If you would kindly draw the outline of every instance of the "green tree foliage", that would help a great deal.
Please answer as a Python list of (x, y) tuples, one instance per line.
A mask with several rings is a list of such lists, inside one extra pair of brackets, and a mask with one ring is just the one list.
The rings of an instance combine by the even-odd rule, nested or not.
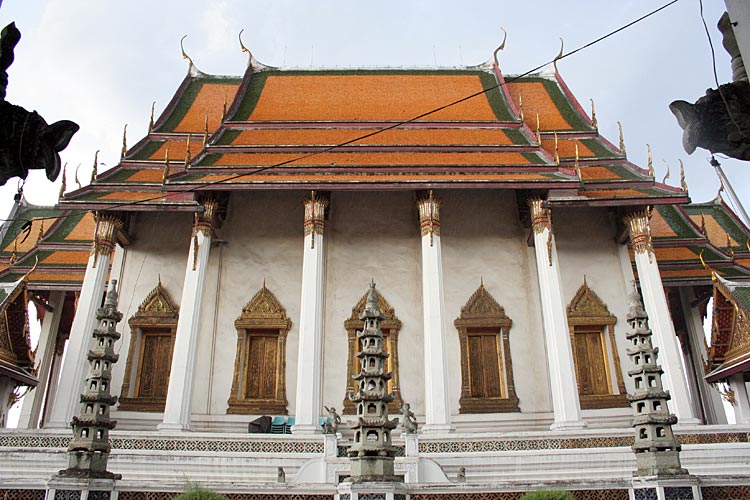
[(536, 491), (528, 492), (521, 497), (521, 500), (575, 500), (573, 496), (569, 492), (565, 491), (553, 490), (544, 490), (540, 491)]
[(177, 496), (172, 500), (227, 500), (226, 496), (205, 489), (198, 484), (190, 483), (185, 486), (185, 492)]

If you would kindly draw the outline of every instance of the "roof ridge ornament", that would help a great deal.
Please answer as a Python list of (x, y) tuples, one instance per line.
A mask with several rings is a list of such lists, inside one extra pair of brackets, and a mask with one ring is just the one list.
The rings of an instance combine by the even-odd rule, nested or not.
[(502, 27), (499, 28), (504, 32), (504, 36), (503, 40), (499, 46), (497, 47), (493, 53), (493, 60), (495, 64), (495, 66), (499, 68), (499, 64), (498, 62), (497, 55), (500, 51), (504, 50), (506, 44), (507, 38), (507, 31)]
[(121, 160), (125, 158), (127, 151), (127, 122), (124, 126), (123, 133), (123, 138), (121, 154)]
[(558, 135), (556, 130), (554, 133), (554, 159), (556, 164), (559, 165), (560, 163), (560, 158), (558, 144)]
[(66, 190), (66, 171), (68, 162), (65, 162), (62, 172), (62, 181), (59, 193), (59, 198), (62, 198)]
[(681, 187), (685, 193), (688, 193), (689, 191), (686, 181), (685, 171), (683, 161), (680, 159), (678, 159), (680, 166), (680, 183)]
[(651, 147), (648, 143), (647, 146), (647, 155), (648, 153), (647, 166), (648, 172), (650, 177), (655, 177), (655, 171), (653, 165), (653, 156)]
[(541, 145), (541, 140), (540, 125), (539, 114), (537, 111), (536, 116), (536, 123), (535, 136), (537, 143)]
[(670, 177), (670, 167), (669, 163), (665, 160), (663, 159), (664, 164), (665, 162), (666, 168), (666, 173), (662, 181), (662, 184), (666, 184), (667, 179), (671, 178)]
[(277, 68), (265, 65), (257, 60), (253, 54), (244, 44), (242, 40), (242, 33), (244, 32), (244, 28), (240, 30), (238, 36), (239, 42), (241, 49), (241, 51), (248, 54), (248, 67), (258, 70), (271, 69), (277, 69)]
[(152, 131), (154, 127), (154, 116), (155, 106), (156, 100), (152, 102), (151, 110), (150, 119), (148, 127), (148, 133), (150, 134)]
[(561, 44), (559, 53), (556, 55), (552, 62), (553, 64), (554, 69), (556, 73), (558, 72), (557, 63), (557, 61), (562, 59), (563, 58), (563, 54), (564, 42), (561, 36), (560, 39)]
[(595, 104), (593, 98), (590, 98), (591, 106), (591, 119), (592, 125), (597, 131), (598, 129), (598, 122), (596, 116)]
[(183, 41), (189, 35), (185, 34), (180, 40), (181, 53), (183, 58), (189, 61), (189, 65), (188, 72), (190, 76), (199, 76), (203, 74), (195, 65), (192, 59), (188, 55), (185, 51)]
[(93, 164), (93, 168), (92, 170), (90, 184), (93, 184), (96, 178), (97, 174), (98, 155), (100, 151), (100, 150), (95, 151), (95, 156)]
[(622, 154), (625, 158), (627, 158), (627, 154), (624, 140), (623, 129), (622, 125), (620, 121), (617, 121), (619, 133), (619, 148)]

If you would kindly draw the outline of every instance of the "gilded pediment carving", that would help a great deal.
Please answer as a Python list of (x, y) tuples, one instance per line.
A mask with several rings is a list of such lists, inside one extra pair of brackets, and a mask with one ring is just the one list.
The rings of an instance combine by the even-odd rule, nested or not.
[(136, 327), (145, 324), (153, 324), (160, 323), (169, 324), (176, 323), (179, 315), (179, 308), (172, 299), (167, 291), (159, 280), (158, 284), (148, 295), (141, 304), (135, 314), (129, 320), (130, 327)]
[(249, 324), (253, 324), (257, 326), (260, 323), (275, 324), (273, 325), (290, 323), (288, 329), (291, 325), (291, 320), (287, 318), (285, 309), (274, 294), (268, 289), (264, 283), (261, 288), (244, 307), (240, 315), (235, 322), (236, 328), (243, 328)]
[(567, 313), (569, 321), (580, 319), (594, 319), (605, 324), (613, 323), (617, 320), (610, 312), (606, 305), (594, 291), (589, 288), (585, 276), (584, 282), (578, 290), (567, 308)]
[(461, 313), (459, 317), (454, 323), (456, 327), (469, 326), (480, 323), (487, 326), (504, 325), (510, 326), (512, 322), (506, 315), (504, 309), (486, 289), (481, 281), (479, 288), (470, 296), (466, 303), (461, 309)]
[[(376, 288), (375, 293), (381, 311), (387, 319), (394, 319), (394, 309), (380, 293)], [(369, 292), (369, 289), (359, 300), (356, 305), (352, 309), (352, 313), (349, 319), (359, 321), (359, 315), (364, 309)]]

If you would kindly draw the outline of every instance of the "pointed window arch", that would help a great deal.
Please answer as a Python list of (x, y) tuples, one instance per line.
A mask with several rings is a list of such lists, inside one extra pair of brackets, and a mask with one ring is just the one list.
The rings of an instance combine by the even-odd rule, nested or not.
[(479, 287), (461, 309), (461, 315), (453, 322), (459, 334), (461, 357), (462, 386), (459, 413), (519, 412), (518, 401), (515, 390), (509, 341), (509, 332), (513, 321), (506, 316), (504, 309), (487, 291), (481, 282)]
[(118, 411), (163, 412), (165, 403), (169, 379), (174, 341), (179, 315), (179, 309), (159, 280), (157, 285), (148, 295), (128, 322), (131, 330), (131, 337)]
[(617, 318), (610, 313), (606, 305), (593, 290), (589, 289), (585, 276), (584, 281), (567, 308), (567, 313), (570, 337), (576, 372), (581, 409), (591, 409), (629, 406), (623, 381), (619, 358), (616, 347), (614, 328)]
[(287, 414), (286, 381), (286, 339), (292, 323), (286, 315), (285, 309), (271, 291), (267, 289), (265, 284), (247, 304), (235, 322), (238, 338), (232, 387), (228, 403), (228, 414)]
[[(376, 288), (375, 293), (379, 306), (385, 317), (381, 324), (381, 330), (383, 334), (383, 350), (390, 355), (385, 361), (385, 373), (391, 372), (393, 376), (388, 382), (387, 390), (393, 395), (393, 401), (387, 405), (389, 413), (396, 413), (402, 402), (400, 391), (398, 347), (398, 337), (401, 326), (401, 322), (396, 316), (393, 308)], [(349, 393), (357, 391), (357, 382), (352, 377), (360, 372), (360, 362), (357, 356), (359, 346), (356, 331), (364, 329), (364, 322), (359, 319), (359, 315), (364, 309), (369, 291), (364, 294), (353, 308), (350, 317), (345, 320), (344, 325), (347, 332), (348, 346), (347, 381), (348, 379), (347, 393), (342, 404), (344, 414), (356, 414), (355, 404), (349, 400)]]

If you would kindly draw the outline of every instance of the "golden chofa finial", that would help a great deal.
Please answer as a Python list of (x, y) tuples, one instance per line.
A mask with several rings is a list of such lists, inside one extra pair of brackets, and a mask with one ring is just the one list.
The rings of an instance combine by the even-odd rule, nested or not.
[(39, 229), (37, 237), (37, 242), (41, 241), (44, 235), (44, 218), (41, 218), (39, 219), (40, 223)]
[(520, 119), (523, 123), (524, 119), (524, 114), (523, 105), (522, 94), (523, 93), (519, 92), (518, 99), (518, 106)]
[(167, 144), (165, 152), (164, 167), (162, 179), (162, 184), (165, 184), (169, 175), (170, 168), (169, 159), (169, 144)]
[(575, 169), (577, 176), (578, 176), (580, 181), (583, 181), (581, 173), (581, 171), (579, 163), (579, 156), (578, 141), (574, 142), (575, 146)]
[(504, 35), (502, 43), (497, 47), (493, 53), (493, 58), (495, 65), (495, 66), (499, 67), (497, 56), (500, 51), (504, 50), (505, 45), (507, 40), (507, 32), (503, 27), (499, 28), (503, 31)]
[(689, 191), (688, 186), (686, 182), (685, 171), (683, 162), (680, 158), (679, 160), (680, 168), (680, 184), (682, 189), (686, 194)]
[(703, 213), (701, 213), (701, 220), (700, 229), (701, 233), (705, 236), (707, 236), (707, 230), (706, 228), (705, 217)]
[(227, 98), (225, 93), (223, 104), (221, 119), (220, 118), (220, 123), (223, 123), (226, 117), (227, 107)]
[(123, 134), (123, 138), (121, 154), (121, 160), (124, 159), (127, 151), (127, 124), (124, 125)]
[(189, 162), (191, 158), (190, 143), (191, 139), (191, 135), (189, 132), (187, 137), (186, 144), (186, 153), (184, 163), (185, 167), (187, 167)]
[(598, 129), (598, 122), (596, 117), (595, 104), (593, 99), (590, 99), (591, 105), (591, 118), (592, 126), (596, 129)]
[(202, 143), (203, 147), (205, 147), (207, 143), (208, 139), (208, 117), (209, 113), (208, 108), (206, 109), (204, 125), (203, 144)]
[(558, 70), (557, 65), (557, 61), (562, 59), (563, 57), (563, 53), (564, 43), (562, 38), (560, 38), (561, 45), (559, 53), (557, 54), (553, 60), (553, 65), (556, 73)]
[(666, 173), (662, 181), (662, 184), (666, 184), (666, 182), (670, 177), (670, 167), (667, 161), (665, 160), (663, 160), (666, 166)]
[(557, 132), (554, 132), (554, 157), (555, 161), (559, 166), (560, 160), (558, 142), (558, 137)]
[(621, 122), (618, 121), (617, 124), (618, 124), (619, 136), (619, 148), (621, 152), (624, 157), (627, 157), (627, 154), (624, 139), (623, 128)]
[(535, 134), (536, 140), (538, 144), (541, 144), (541, 140), (540, 125), (539, 113), (537, 111), (536, 116), (536, 125)]
[(66, 162), (63, 167), (62, 176), (62, 181), (59, 193), (59, 198), (62, 198), (66, 190), (66, 175), (67, 165), (68, 163)]
[(94, 182), (97, 175), (98, 155), (100, 151), (101, 150), (97, 150), (95, 153), (95, 157), (94, 159), (93, 166), (90, 183)]
[(154, 126), (154, 122), (155, 102), (157, 101), (153, 101), (152, 104), (151, 108), (150, 119), (148, 127), (148, 131), (149, 135), (152, 131)]
[(189, 35), (184, 35), (181, 39), (180, 41), (181, 51), (183, 59), (185, 59), (189, 61), (189, 71), (193, 69), (195, 66), (192, 60), (187, 54), (184, 49), (184, 45), (183, 42), (185, 38)]
[(653, 165), (653, 158), (651, 146), (647, 143), (647, 168), (649, 176), (654, 177), (655, 177), (655, 171)]
[(246, 47), (243, 43), (242, 38), (242, 34), (244, 31), (244, 29), (241, 29), (238, 36), (240, 47), (241, 47), (241, 51), (248, 54), (248, 62), (249, 66), (251, 64), (253, 59), (253, 55), (251, 51), (248, 49)]

